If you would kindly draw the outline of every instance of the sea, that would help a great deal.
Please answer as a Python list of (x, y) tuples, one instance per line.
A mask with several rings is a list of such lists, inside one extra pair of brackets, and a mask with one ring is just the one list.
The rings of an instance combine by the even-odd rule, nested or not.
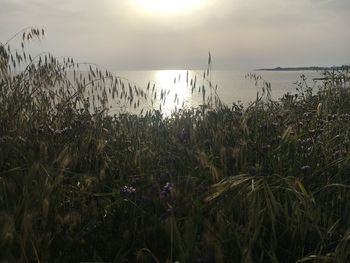
[[(213, 70), (209, 71), (205, 70), (140, 70), (136, 71), (119, 71), (113, 72), (122, 80), (140, 88), (146, 90), (148, 86), (154, 87), (155, 91), (153, 95), (155, 99), (150, 103), (142, 102), (136, 110), (132, 106), (124, 108), (124, 111), (136, 113), (143, 109), (161, 109), (162, 113), (169, 116), (173, 111), (183, 108), (196, 107), (203, 104), (208, 100), (208, 96), (216, 95), (221, 102), (229, 106), (234, 103), (238, 103), (247, 106), (259, 97), (266, 93), (266, 87), (270, 87), (270, 94), (273, 100), (277, 100), (287, 93), (293, 94), (297, 93), (298, 84), (303, 83), (303, 86), (307, 85), (316, 91), (320, 83), (317, 79), (322, 77), (322, 72), (318, 71), (281, 71)], [(120, 112), (120, 108), (112, 102), (110, 106), (110, 113)]]

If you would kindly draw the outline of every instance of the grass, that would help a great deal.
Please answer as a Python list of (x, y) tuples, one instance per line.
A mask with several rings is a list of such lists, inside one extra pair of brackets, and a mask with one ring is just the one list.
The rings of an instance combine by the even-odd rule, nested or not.
[[(200, 107), (180, 110), (165, 118), (160, 111), (146, 111), (140, 115), (124, 114), (108, 115), (108, 101), (114, 93), (115, 103), (137, 107), (145, 100), (151, 104), (155, 94), (151, 85), (143, 90), (93, 65), (87, 65), (87, 73), (79, 74), (82, 65), (69, 58), (60, 60), (47, 53), (33, 58), (26, 53), (26, 43), (33, 38), (41, 38), (45, 32), (30, 27), (15, 36), (21, 38), (19, 50), (11, 49), (9, 42), (0, 45), (0, 258), (2, 262), (299, 262), (350, 262), (350, 256), (350, 133), (350, 92), (348, 67), (327, 73), (316, 94), (300, 79), (297, 96), (288, 94), (276, 102), (269, 98), (269, 85), (265, 84), (263, 95), (246, 108), (236, 104), (224, 106), (216, 96), (207, 99), (208, 103)], [(215, 90), (208, 80), (207, 93), (215, 94)], [(14, 73), (20, 66), (21, 73)], [(256, 81), (260, 77), (250, 76)], [(73, 79), (67, 76), (74, 73)]]

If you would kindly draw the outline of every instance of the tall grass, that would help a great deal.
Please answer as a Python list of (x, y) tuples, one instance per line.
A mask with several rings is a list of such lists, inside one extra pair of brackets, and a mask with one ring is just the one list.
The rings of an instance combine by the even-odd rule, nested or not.
[[(202, 107), (180, 110), (165, 118), (160, 111), (149, 111), (140, 115), (124, 114), (108, 115), (109, 99), (114, 92), (115, 102), (138, 108), (140, 99), (151, 102), (155, 95), (151, 85), (143, 90), (95, 66), (85, 65), (88, 70), (80, 74), (81, 66), (70, 58), (61, 60), (47, 54), (31, 58), (25, 48), (27, 40), (43, 37), (43, 31), (30, 28), (20, 33), (20, 50), (12, 50), (9, 42), (0, 45), (0, 260), (6, 262), (282, 262), (350, 262), (350, 177), (350, 104), (349, 69), (345, 67), (337, 72), (326, 72), (327, 76), (316, 94), (301, 81), (296, 95), (287, 94), (277, 102), (270, 99), (268, 83), (264, 95), (245, 108), (237, 104), (223, 105), (216, 96)], [(205, 77), (208, 81), (207, 90), (212, 88), (208, 71)]]

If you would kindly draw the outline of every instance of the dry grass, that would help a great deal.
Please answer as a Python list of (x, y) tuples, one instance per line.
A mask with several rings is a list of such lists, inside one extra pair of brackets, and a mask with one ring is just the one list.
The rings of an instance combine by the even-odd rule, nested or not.
[[(84, 261), (109, 262), (191, 262), (350, 262), (350, 186), (349, 182), (350, 158), (350, 92), (348, 67), (334, 73), (324, 81), (317, 95), (301, 83), (299, 96), (286, 94), (280, 101), (271, 101), (267, 83), (265, 93), (246, 109), (234, 103), (231, 108), (221, 104), (216, 95), (202, 107), (179, 111), (164, 119), (160, 111), (149, 111), (141, 115), (122, 114), (108, 115), (108, 98), (115, 96), (115, 102), (137, 108), (143, 99), (151, 104), (154, 97), (151, 85), (143, 90), (95, 66), (87, 65), (88, 71), (82, 74), (77, 69), (83, 67), (69, 58), (61, 61), (47, 54), (32, 58), (26, 52), (25, 43), (32, 38), (42, 37), (43, 31), (29, 28), (17, 35), (22, 38), (20, 51), (11, 49), (9, 43), (0, 44), (0, 257), (3, 262), (79, 262)], [(13, 70), (24, 69), (18, 74)], [(207, 90), (213, 86), (208, 82)]]

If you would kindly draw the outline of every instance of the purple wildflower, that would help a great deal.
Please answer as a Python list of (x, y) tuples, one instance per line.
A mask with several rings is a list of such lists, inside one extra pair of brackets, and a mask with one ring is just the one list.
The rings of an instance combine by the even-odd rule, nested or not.
[(160, 198), (163, 199), (167, 197), (168, 195), (169, 194), (165, 191), (161, 191), (160, 194)]
[(135, 192), (137, 190), (133, 187), (129, 186), (124, 186), (120, 188), (120, 193), (125, 194), (131, 194)]
[(168, 182), (163, 186), (161, 193), (160, 191), (160, 198), (163, 199), (169, 196), (173, 188), (173, 184)]

